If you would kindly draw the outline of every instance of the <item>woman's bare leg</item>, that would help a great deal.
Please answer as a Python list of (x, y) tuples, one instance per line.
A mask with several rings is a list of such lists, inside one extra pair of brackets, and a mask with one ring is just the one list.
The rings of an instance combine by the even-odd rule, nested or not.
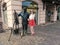
[(30, 27), (31, 33), (32, 35), (35, 34), (33, 26)]

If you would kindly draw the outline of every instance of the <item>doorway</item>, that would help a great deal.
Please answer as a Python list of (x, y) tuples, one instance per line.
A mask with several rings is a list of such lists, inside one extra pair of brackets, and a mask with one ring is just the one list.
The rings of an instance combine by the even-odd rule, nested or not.
[(2, 15), (1, 8), (2, 8), (0, 3), (0, 33), (4, 32), (3, 28), (3, 24)]
[(60, 18), (60, 7), (58, 7), (57, 14), (57, 19), (59, 22)]
[(29, 14), (31, 9), (32, 10), (33, 9), (35, 13), (35, 20), (37, 25), (38, 23), (38, 4), (36, 2), (32, 1), (23, 1), (22, 4), (22, 8), (27, 7), (27, 11)]
[(8, 20), (7, 19), (7, 6), (5, 2), (3, 4), (3, 23), (7, 25)]
[(53, 15), (53, 5), (52, 4), (48, 5), (50, 4), (46, 5), (46, 22), (51, 22), (52, 20), (51, 19)]

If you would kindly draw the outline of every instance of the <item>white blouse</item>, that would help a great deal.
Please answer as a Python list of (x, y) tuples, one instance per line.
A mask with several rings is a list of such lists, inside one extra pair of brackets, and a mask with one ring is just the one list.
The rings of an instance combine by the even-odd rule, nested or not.
[(36, 14), (30, 14), (29, 19), (31, 19), (29, 20), (34, 19), (35, 15)]

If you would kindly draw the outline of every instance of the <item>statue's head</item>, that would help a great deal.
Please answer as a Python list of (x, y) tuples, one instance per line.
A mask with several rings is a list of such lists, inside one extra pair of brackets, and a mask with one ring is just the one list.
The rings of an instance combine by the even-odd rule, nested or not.
[(26, 12), (27, 10), (26, 6), (25, 8), (24, 6), (23, 11)]

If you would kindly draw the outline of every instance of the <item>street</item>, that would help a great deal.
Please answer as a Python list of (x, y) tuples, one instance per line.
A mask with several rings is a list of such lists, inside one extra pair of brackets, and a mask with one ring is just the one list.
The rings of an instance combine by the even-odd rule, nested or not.
[[(0, 45), (60, 45), (60, 22), (55, 22), (57, 23), (53, 23), (45, 25), (40, 25), (35, 27), (35, 32), (37, 33), (33, 36), (29, 35), (27, 35), (22, 38), (21, 39), (19, 34), (17, 35), (12, 34), (10, 41), (8, 41), (9, 36), (10, 34), (10, 30), (6, 30), (4, 33), (0, 33)], [(29, 33), (31, 32), (29, 31), (28, 31)]]

